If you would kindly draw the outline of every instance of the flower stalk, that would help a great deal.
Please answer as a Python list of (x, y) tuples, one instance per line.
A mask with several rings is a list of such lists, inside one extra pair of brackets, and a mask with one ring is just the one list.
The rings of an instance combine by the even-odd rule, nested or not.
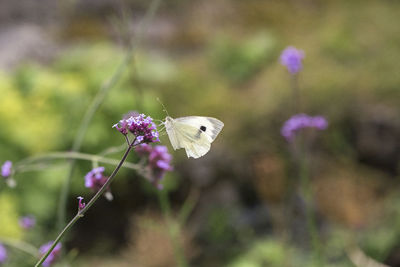
[(136, 138), (131, 142), (130, 142), (127, 136), (125, 136), (128, 146), (121, 160), (107, 180), (101, 188), (91, 199), (85, 206), (85, 207), (79, 210), (75, 216), (64, 228), (59, 234), (51, 246), (48, 250), (36, 264), (35, 267), (39, 267), (47, 258), (54, 249), (59, 242), (68, 231), (79, 219), (83, 217), (90, 208), (107, 189), (114, 179), (119, 170), (122, 166), (133, 147), (137, 145), (135, 144)]
[[(40, 169), (41, 169), (42, 165), (33, 163), (49, 160), (65, 159), (84, 160), (112, 165), (116, 165), (120, 162), (118, 160), (102, 156), (70, 151), (72, 152), (55, 152), (33, 157), (31, 157), (19, 162), (15, 167), (15, 172), (18, 173)], [(136, 164), (127, 161), (124, 165), (125, 168), (129, 168), (135, 170), (139, 170), (140, 166)]]
[(322, 253), (320, 240), (318, 234), (318, 230), (315, 213), (313, 209), (313, 196), (310, 178), (309, 171), (309, 165), (307, 159), (307, 151), (304, 138), (300, 138), (300, 144), (299, 151), (297, 159), (299, 170), (299, 177), (300, 181), (301, 193), (304, 199), (305, 205), (305, 210), (306, 224), (307, 230), (309, 234), (313, 256), (313, 260), (317, 266), (323, 266), (323, 257)]

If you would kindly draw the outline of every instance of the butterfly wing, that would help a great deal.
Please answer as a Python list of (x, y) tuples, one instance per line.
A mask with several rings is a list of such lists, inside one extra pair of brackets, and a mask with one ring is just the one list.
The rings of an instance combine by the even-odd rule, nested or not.
[(193, 116), (189, 117), (174, 119), (167, 117), (165, 125), (169, 138), (174, 149), (184, 148), (188, 157), (198, 158), (206, 154), (210, 150), (211, 144), (223, 127), (223, 123), (217, 119), (206, 117), (200, 117)]
[(176, 122), (179, 122), (190, 125), (196, 128), (197, 129), (199, 129), (209, 137), (211, 143), (212, 142), (213, 142), (217, 136), (224, 126), (223, 122), (215, 118), (210, 117), (194, 116), (189, 116), (187, 117), (183, 117), (175, 119)]
[(180, 148), (183, 148), (180, 143), (179, 140), (180, 140), (177, 135), (176, 128), (175, 130), (174, 123), (175, 123), (173, 119), (169, 117), (167, 117), (165, 123), (165, 127), (171, 144), (174, 150), (176, 150)]
[(192, 126), (185, 124), (181, 124), (178, 122), (178, 128), (177, 132), (181, 147), (184, 148), (188, 157), (198, 158), (206, 154), (210, 150), (211, 144), (210, 140), (204, 133), (200, 133), (198, 129)]

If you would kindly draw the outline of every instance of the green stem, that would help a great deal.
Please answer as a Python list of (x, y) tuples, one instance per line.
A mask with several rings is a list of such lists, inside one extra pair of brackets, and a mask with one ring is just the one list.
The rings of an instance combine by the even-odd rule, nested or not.
[[(131, 62), (133, 58), (133, 52), (136, 46), (134, 43), (129, 48), (125, 57), (108, 81), (109, 82), (104, 83), (98, 92), (84, 116), (75, 139), (71, 150), (75, 152), (80, 150), (84, 138), (88, 127), (95, 113), (98, 109), (108, 93), (117, 83), (127, 67)], [(66, 217), (67, 200), (70, 189), (70, 186), (74, 170), (76, 164), (75, 160), (72, 160), (70, 166), (67, 177), (61, 190), (58, 212), (58, 224), (59, 228), (65, 223)], [(138, 44), (146, 26), (153, 17), (160, 3), (160, 0), (153, 0), (146, 12), (143, 22), (143, 26), (139, 27), (139, 31), (136, 39)]]
[(38, 249), (32, 245), (28, 243), (23, 241), (5, 238), (1, 238), (0, 240), (0, 244), (1, 243), (10, 247), (12, 247), (24, 252), (34, 257), (35, 258), (37, 258), (38, 254)]
[(291, 83), (293, 98), (293, 105), (294, 111), (296, 114), (300, 112), (301, 112), (302, 109), (300, 95), (300, 90), (298, 84), (298, 75), (296, 74), (294, 74), (290, 76), (291, 78)]
[(314, 260), (317, 266), (323, 266), (323, 260), (322, 255), (321, 246), (318, 234), (318, 230), (316, 222), (315, 214), (312, 207), (313, 201), (313, 197), (308, 167), (307, 157), (307, 153), (305, 143), (303, 136), (299, 136), (300, 146), (300, 152), (298, 156), (300, 179), (302, 193), (305, 203), (305, 213), (308, 232), (310, 236)]
[(106, 190), (114, 179), (117, 173), (122, 166), (126, 159), (129, 153), (134, 146), (135, 138), (128, 146), (121, 160), (110, 176), (105, 183), (101, 188), (91, 199), (86, 205), (83, 209), (79, 210), (75, 216), (64, 228), (59, 234), (49, 249), (36, 264), (35, 267), (39, 267), (46, 259), (54, 249), (59, 242), (68, 231), (79, 219), (83, 217), (88, 210)]
[(178, 223), (179, 221), (180, 225), (184, 225), (186, 222), (189, 216), (193, 210), (199, 199), (200, 194), (199, 193), (197, 190), (193, 190), (189, 195), (183, 204), (180, 210), (178, 218)]
[[(133, 47), (128, 52), (124, 59), (120, 64), (108, 82), (104, 83), (101, 88), (98, 92), (85, 114), (81, 123), (76, 137), (73, 144), (72, 148), (72, 152), (79, 151), (81, 147), (82, 143), (88, 127), (95, 113), (98, 109), (105, 98), (109, 90), (113, 88), (122, 75), (123, 71), (129, 63), (132, 57)], [(58, 225), (64, 224), (66, 216), (66, 206), (68, 195), (69, 194), (71, 181), (76, 164), (75, 160), (72, 160), (68, 171), (68, 175), (66, 179), (62, 188), (60, 200), (59, 204)]]
[(166, 190), (162, 190), (164, 191), (159, 191), (158, 194), (160, 205), (167, 223), (167, 228), (168, 226), (169, 233), (175, 256), (176, 259), (179, 267), (184, 267), (188, 266), (184, 254), (182, 247), (180, 243), (180, 237), (179, 224), (176, 224), (178, 223), (172, 221), (171, 216), (171, 209)]
[[(120, 162), (114, 159), (103, 157), (102, 156), (83, 153), (77, 152), (54, 152), (29, 158), (18, 164), (15, 169), (16, 172), (19, 173), (31, 170), (30, 166), (35, 162), (39, 161), (59, 159), (67, 159), (95, 161), (107, 164), (116, 165)], [(140, 169), (139, 165), (127, 162), (126, 161), (124, 167), (136, 170)], [(33, 168), (34, 170), (38, 168)]]

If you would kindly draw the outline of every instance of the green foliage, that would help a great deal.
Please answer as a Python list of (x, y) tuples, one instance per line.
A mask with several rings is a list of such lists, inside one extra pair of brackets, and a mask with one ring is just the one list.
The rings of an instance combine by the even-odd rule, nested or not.
[(0, 195), (0, 238), (7, 237), (17, 239), (21, 237), (22, 233), (18, 223), (18, 217), (19, 219), (17, 208), (18, 205), (16, 196), (2, 191)]
[(274, 36), (266, 32), (260, 32), (255, 35), (240, 41), (227, 37), (220, 37), (216, 40), (215, 40), (211, 46), (211, 60), (216, 66), (219, 72), (227, 77), (229, 81), (238, 82), (243, 82), (249, 79), (258, 73), (258, 71), (272, 61), (274, 53), (273, 53), (276, 48), (276, 40)]
[(207, 219), (206, 235), (208, 240), (211, 242), (225, 243), (234, 240), (235, 234), (230, 223), (231, 219), (231, 214), (229, 210), (221, 208), (214, 208)]
[(290, 266), (294, 266), (295, 260), (294, 250), (281, 242), (277, 240), (271, 239), (265, 239), (254, 243), (247, 251), (238, 257), (233, 260), (228, 266), (231, 267), (252, 267), (267, 266), (271, 267)]
[(362, 247), (367, 255), (379, 261), (384, 261), (388, 256), (392, 249), (397, 246), (400, 235), (400, 210), (397, 208), (400, 203), (400, 196), (397, 194), (388, 197), (385, 210), (385, 214), (374, 224), (369, 227), (360, 238), (360, 240), (362, 243)]

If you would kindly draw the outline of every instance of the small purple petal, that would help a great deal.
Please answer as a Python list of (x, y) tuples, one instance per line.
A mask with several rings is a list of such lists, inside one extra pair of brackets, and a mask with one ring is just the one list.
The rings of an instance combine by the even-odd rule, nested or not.
[(26, 216), (22, 217), (19, 221), (19, 225), (23, 228), (25, 229), (29, 229), (33, 227), (36, 223), (36, 221), (34, 217), (32, 216)]
[(2, 264), (6, 261), (8, 256), (7, 255), (7, 251), (5, 247), (0, 243), (0, 264)]
[[(59, 255), (61, 251), (61, 247), (62, 247), (61, 243), (58, 243), (53, 250), (49, 255), (45, 261), (43, 262), (43, 266), (48, 267), (52, 265), (55, 262)], [(49, 242), (43, 245), (39, 248), (39, 252), (41, 256), (42, 256), (47, 253), (48, 249), (49, 250), (53, 243), (53, 241), (49, 241)]]
[(291, 74), (295, 74), (299, 72), (302, 68), (302, 60), (303, 60), (305, 56), (303, 51), (299, 50), (292, 46), (290, 46), (283, 50), (280, 57), (280, 63), (285, 66), (286, 66), (288, 70)]
[(161, 189), (160, 181), (163, 177), (167, 171), (171, 171), (174, 168), (170, 164), (172, 157), (168, 152), (167, 146), (162, 146), (158, 145), (154, 147), (146, 144), (144, 144), (135, 148), (136, 152), (141, 156), (147, 158), (147, 164), (146, 169), (148, 174), (147, 177), (157, 188)]
[(85, 208), (86, 204), (87, 203), (83, 202), (84, 198), (80, 196), (77, 197), (78, 201), (78, 210), (83, 210), (81, 209)]
[(318, 130), (324, 130), (328, 127), (328, 123), (326, 119), (322, 116), (317, 116), (313, 117), (305, 114), (296, 114), (286, 121), (281, 129), (281, 135), (285, 137), (288, 141), (292, 141), (298, 131), (304, 128), (314, 128)]
[(98, 167), (93, 169), (86, 174), (84, 178), (85, 180), (85, 187), (89, 188), (95, 191), (96, 191), (102, 187), (107, 180), (107, 178), (104, 174), (105, 168), (103, 167)]
[(10, 176), (12, 171), (12, 162), (8, 160), (2, 165), (1, 171), (1, 175), (6, 178)]

